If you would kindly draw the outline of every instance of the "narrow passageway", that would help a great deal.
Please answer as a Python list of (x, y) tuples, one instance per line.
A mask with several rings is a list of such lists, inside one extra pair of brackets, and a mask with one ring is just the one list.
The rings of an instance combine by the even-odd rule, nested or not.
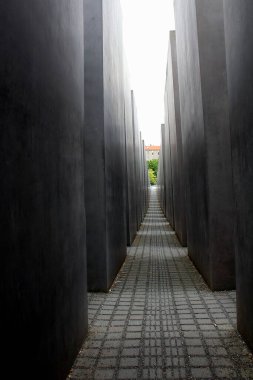
[(181, 247), (173, 231), (162, 214), (157, 198), (156, 189), (151, 189), (150, 207), (133, 245), (129, 248), (127, 258), (109, 294), (93, 293), (89, 294), (89, 333), (70, 375), (70, 379), (221, 379), (253, 379), (252, 356), (236, 331), (236, 314), (235, 291), (211, 292), (187, 256), (187, 249)]

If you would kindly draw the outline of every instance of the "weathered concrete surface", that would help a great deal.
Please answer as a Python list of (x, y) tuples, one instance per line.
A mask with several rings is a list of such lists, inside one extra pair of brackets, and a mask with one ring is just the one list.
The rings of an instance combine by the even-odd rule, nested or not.
[(103, 2), (102, 0), (84, 0), (85, 11), (84, 15), (85, 87), (85, 179), (86, 189), (85, 193), (87, 224), (87, 234), (88, 286), (90, 290), (98, 290), (107, 291), (111, 285), (126, 256), (126, 241), (125, 188), (125, 140), (124, 117), (124, 82), (122, 40), (121, 9), (118, 1)]
[(253, 238), (252, 234), (253, 228), (253, 134), (252, 126), (253, 120), (253, 110), (252, 106), (253, 98), (253, 26), (252, 22), (253, 14), (253, 2), (249, 0), (230, 0), (228, 1), (224, 0), (225, 22), (225, 28), (227, 56), (229, 99), (232, 146), (232, 154), (233, 170), (234, 188), (236, 204), (236, 231), (235, 235), (236, 255), (237, 318), (238, 328), (240, 332), (253, 350), (253, 299), (252, 295), (253, 283)]
[(235, 287), (234, 264), (233, 231), (233, 205), (230, 137), (228, 110), (224, 29), (223, 10), (223, 3), (219, 0), (175, 0), (176, 31), (181, 113), (181, 121), (186, 180), (187, 224), (187, 237), (190, 257), (213, 290), (229, 289)]
[(1, 217), (1, 323), (2, 364), (1, 373), (4, 378), (51, 379), (65, 379), (84, 338), (87, 328), (85, 225), (84, 199), (83, 126), (84, 93), (83, 84), (83, 2), (64, 0), (59, 1), (29, 0), (22, 2), (18, 0), (11, 0), (0, 3), (0, 31), (1, 35), (0, 54), (0, 113), (1, 127), (0, 131)]
[[(166, 197), (171, 205), (170, 209), (172, 212), (167, 211), (169, 220), (174, 228), (180, 241), (183, 246), (187, 246), (186, 215), (185, 188), (185, 175), (183, 159), (182, 133), (181, 128), (180, 104), (178, 78), (177, 55), (176, 48), (176, 35), (175, 31), (171, 31), (169, 41), (168, 51), (167, 72), (165, 94), (165, 113), (166, 117), (165, 122), (165, 143), (167, 155), (166, 162), (170, 163), (165, 174), (170, 180), (167, 180), (170, 190), (166, 189)], [(166, 173), (169, 169), (170, 173)]]

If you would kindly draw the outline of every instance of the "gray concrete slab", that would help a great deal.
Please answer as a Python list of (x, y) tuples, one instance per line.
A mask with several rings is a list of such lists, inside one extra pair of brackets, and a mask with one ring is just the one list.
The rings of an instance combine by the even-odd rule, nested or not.
[[(171, 203), (171, 198), (166, 198), (168, 182), (167, 184), (166, 180), (167, 178), (166, 174), (168, 173), (166, 163), (165, 164), (167, 155), (165, 151), (166, 147), (165, 138), (165, 124), (161, 124), (161, 142), (159, 159), (158, 174), (158, 189), (159, 197), (161, 208), (164, 213), (168, 219), (172, 220), (168, 215), (167, 211), (168, 207), (167, 205), (169, 201), (173, 211), (173, 203)], [(172, 215), (173, 217), (173, 212)]]
[(126, 235), (127, 231), (126, 224), (125, 201), (126, 203), (125, 148), (124, 101), (124, 83), (121, 9), (118, 1), (103, 2), (102, 0), (84, 0), (85, 11), (84, 16), (85, 86), (85, 181), (86, 190), (85, 194), (87, 229), (87, 247), (88, 289), (93, 290), (107, 291), (111, 285), (126, 256)]
[(85, 233), (83, 138), (84, 108), (83, 67), (83, 1), (28, 0), (23, 2), (17, 0), (0, 3), (0, 30), (1, 34), (0, 55), (0, 106), (1, 196), (1, 318), (2, 367), (1, 378), (54, 379), (64, 379), (69, 371), (83, 341), (87, 328), (86, 271)]
[(236, 330), (235, 291), (211, 292), (187, 256), (187, 249), (181, 247), (175, 234), (162, 214), (155, 191), (151, 190), (151, 202), (148, 212), (132, 246), (128, 251), (127, 259), (109, 294), (89, 294), (89, 335), (81, 350), (70, 375), (71, 380), (102, 379), (249, 379), (253, 377), (253, 361), (252, 356)]
[(138, 116), (137, 108), (133, 91), (131, 91), (132, 107), (132, 121), (134, 141), (134, 154), (135, 176), (135, 181), (136, 187), (135, 185), (136, 195), (136, 212), (137, 230), (139, 229), (143, 218), (142, 213), (142, 184), (141, 180), (142, 176), (141, 150), (142, 149), (141, 144), (141, 139), (139, 127)]
[(186, 213), (185, 190), (185, 174), (183, 158), (182, 133), (181, 128), (180, 101), (179, 93), (178, 76), (177, 56), (176, 47), (176, 35), (175, 31), (170, 31), (168, 50), (167, 69), (165, 95), (165, 144), (167, 155), (165, 159), (167, 164), (166, 175), (166, 180), (168, 183), (166, 191), (166, 197), (170, 203), (173, 203), (173, 215), (171, 219), (169, 210), (167, 210), (166, 214), (172, 226), (175, 230), (180, 241), (183, 246), (187, 246)]
[(253, 349), (253, 299), (252, 295), (253, 281), (253, 258), (252, 254), (253, 248), (253, 240), (252, 236), (253, 224), (253, 172), (252, 168), (253, 158), (253, 136), (252, 132), (253, 112), (252, 104), (253, 98), (253, 74), (252, 70), (253, 62), (253, 27), (252, 23), (253, 11), (253, 5), (252, 1), (246, 1), (233, 0), (229, 1), (224, 1), (226, 45), (227, 51), (228, 79), (230, 114), (234, 188), (236, 204), (236, 231), (235, 235), (236, 257), (237, 268), (236, 272), (238, 327), (239, 331)]
[[(126, 165), (126, 176), (127, 180), (126, 193), (126, 212), (127, 234), (127, 245), (130, 246), (135, 238), (137, 230), (137, 224), (136, 213), (137, 201), (135, 173), (134, 150), (134, 135), (132, 115), (132, 100), (128, 72), (125, 66), (125, 89), (124, 111), (125, 133), (125, 151), (126, 157), (125, 161)], [(126, 58), (125, 60), (125, 64), (126, 66)]]
[(129, 91), (128, 75), (125, 75), (125, 105), (124, 109), (125, 125), (125, 140), (126, 174), (126, 210), (127, 232), (127, 244), (130, 246), (134, 239), (146, 212), (148, 204), (148, 186), (147, 167), (144, 147), (145, 145), (143, 140), (139, 131), (137, 110), (134, 98), (134, 93)]
[(142, 202), (143, 214), (143, 218), (145, 217), (148, 207), (148, 195), (149, 191), (148, 172), (148, 165), (146, 159), (145, 146), (145, 142), (142, 138), (141, 142), (142, 160)]
[(234, 204), (232, 192), (232, 174), (227, 85), (223, 9), (223, 3), (219, 0), (175, 0), (175, 12), (177, 39), (177, 49), (183, 147), (183, 151), (185, 163), (186, 184), (187, 222), (187, 237), (190, 256), (212, 289), (217, 290), (235, 288), (234, 251), (233, 241), (234, 229)]
[[(174, 190), (173, 175), (176, 169), (174, 166), (175, 162), (174, 158), (172, 154), (171, 137), (171, 132), (169, 126), (170, 122), (169, 117), (170, 119), (169, 110), (169, 106), (171, 99), (171, 95), (168, 88), (167, 77), (166, 80), (164, 98), (164, 116), (165, 120), (163, 129), (162, 134), (163, 156), (162, 157), (163, 161), (164, 181), (164, 194), (165, 214), (172, 227), (175, 228), (175, 219), (174, 208), (175, 204), (174, 199)], [(168, 74), (168, 66), (167, 70), (166, 77)]]

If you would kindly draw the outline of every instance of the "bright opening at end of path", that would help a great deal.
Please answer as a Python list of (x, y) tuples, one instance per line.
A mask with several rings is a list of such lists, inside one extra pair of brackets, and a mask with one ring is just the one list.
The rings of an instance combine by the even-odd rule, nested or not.
[(128, 63), (131, 85), (134, 91), (138, 111), (139, 125), (146, 145), (160, 145), (160, 126), (164, 121), (164, 88), (165, 84), (167, 55), (169, 35), (169, 31), (175, 28), (173, 0), (121, 0), (123, 13), (124, 42)]

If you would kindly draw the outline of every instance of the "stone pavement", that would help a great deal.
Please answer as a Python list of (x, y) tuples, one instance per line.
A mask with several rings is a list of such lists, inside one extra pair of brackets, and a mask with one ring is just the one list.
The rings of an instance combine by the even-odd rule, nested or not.
[(235, 291), (211, 292), (187, 256), (187, 249), (181, 247), (175, 235), (161, 212), (156, 195), (156, 191), (152, 190), (149, 210), (133, 245), (128, 251), (128, 256), (109, 294), (93, 293), (89, 295), (89, 333), (70, 374), (69, 378), (73, 380), (82, 379), (225, 379), (253, 379), (253, 363), (252, 356), (236, 330), (236, 314)]

